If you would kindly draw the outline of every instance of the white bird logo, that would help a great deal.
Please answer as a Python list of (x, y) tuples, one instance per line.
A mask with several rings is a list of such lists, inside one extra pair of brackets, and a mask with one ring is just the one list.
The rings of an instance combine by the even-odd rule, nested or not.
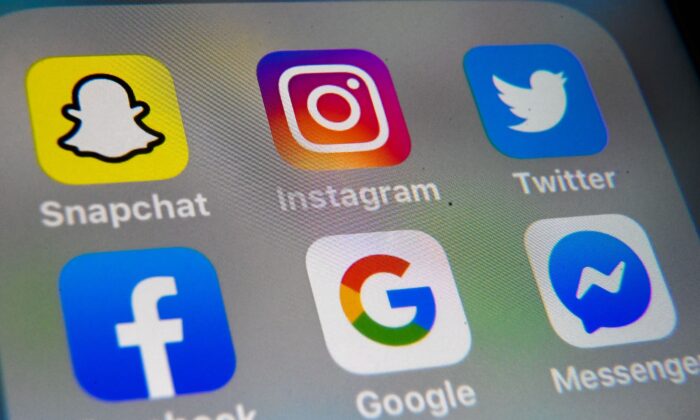
[(556, 74), (545, 70), (537, 70), (530, 75), (530, 88), (525, 88), (516, 86), (504, 81), (495, 75), (492, 76), (492, 80), (499, 93), (499, 97), (510, 109), (513, 114), (525, 120), (525, 121), (508, 127), (512, 130), (529, 133), (536, 133), (548, 130), (557, 125), (564, 116), (567, 106), (567, 97), (564, 85), (567, 80), (562, 72)]
[(621, 287), (623, 277), (626, 265), (624, 261), (620, 261), (614, 269), (608, 274), (603, 273), (591, 267), (585, 267), (582, 271), (576, 293), (576, 298), (580, 299), (585, 296), (588, 291), (594, 286), (600, 287), (610, 293), (618, 293)]

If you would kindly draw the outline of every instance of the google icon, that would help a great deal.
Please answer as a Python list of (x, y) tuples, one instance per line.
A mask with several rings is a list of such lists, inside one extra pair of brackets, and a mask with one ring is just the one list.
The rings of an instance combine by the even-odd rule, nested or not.
[(344, 369), (357, 374), (376, 374), (451, 365), (460, 361), (467, 355), (471, 347), (471, 333), (446, 253), (436, 240), (424, 232), (406, 230), (327, 236), (315, 241), (307, 252), (306, 265), (326, 347), (334, 361)]
[(360, 294), (363, 284), (375, 274), (387, 273), (402, 277), (410, 265), (409, 261), (390, 255), (372, 255), (363, 258), (351, 265), (345, 273), (341, 282), (340, 293), (340, 301), (344, 312), (348, 319), (357, 330), (368, 338), (377, 342), (388, 345), (397, 346), (412, 344), (424, 338), (430, 331), (435, 321), (436, 310), (434, 296), (429, 286), (386, 291), (391, 308), (416, 307), (416, 312), (412, 321), (406, 325), (399, 327), (388, 327), (377, 322), (369, 316), (363, 307)]

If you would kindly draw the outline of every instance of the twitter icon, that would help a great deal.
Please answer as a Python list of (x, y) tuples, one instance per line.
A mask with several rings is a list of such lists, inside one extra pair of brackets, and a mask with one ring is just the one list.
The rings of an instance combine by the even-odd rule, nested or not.
[(607, 143), (607, 131), (601, 114), (583, 68), (577, 58), (566, 49), (555, 45), (508, 45), (504, 46), (480, 46), (472, 49), (464, 56), (464, 69), (478, 108), (486, 134), (496, 149), (510, 157), (522, 159), (590, 155), (603, 151)]

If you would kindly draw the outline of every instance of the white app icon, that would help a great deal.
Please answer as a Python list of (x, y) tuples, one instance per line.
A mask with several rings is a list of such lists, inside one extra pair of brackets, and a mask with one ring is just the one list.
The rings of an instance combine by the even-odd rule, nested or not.
[(492, 80), (499, 93), (499, 99), (508, 106), (513, 114), (525, 121), (508, 127), (512, 130), (529, 133), (536, 133), (546, 131), (557, 125), (563, 117), (567, 108), (567, 94), (564, 86), (567, 80), (563, 73), (553, 73), (546, 70), (539, 70), (532, 73), (530, 77), (530, 87), (520, 87), (507, 82), (493, 74)]
[[(364, 70), (356, 66), (344, 64), (334, 64), (332, 65), (304, 65), (292, 67), (284, 71), (279, 79), (278, 87), (287, 123), (293, 137), (301, 147), (312, 152), (323, 153), (333, 153), (364, 152), (379, 149), (386, 143), (389, 137), (389, 126), (385, 110), (376, 84), (371, 76)], [(312, 119), (320, 126), (331, 131), (342, 132), (353, 129), (360, 120), (362, 112), (371, 112), (367, 110), (363, 110), (353, 91), (360, 89), (363, 85), (367, 89), (377, 123), (378, 128), (375, 138), (368, 141), (330, 144), (317, 143), (306, 138), (302, 132), (294, 108), (295, 99), (290, 92), (290, 83), (295, 76), (312, 74), (347, 74), (345, 85), (327, 84), (318, 86), (311, 91), (306, 99), (305, 105)], [(335, 95), (341, 98), (347, 103), (349, 110), (348, 116), (343, 121), (332, 121), (323, 116), (319, 108), (319, 100), (326, 95)]]
[(471, 348), (471, 334), (446, 254), (437, 241), (427, 234), (417, 231), (394, 231), (331, 236), (319, 239), (308, 250), (306, 260), (310, 282), (326, 345), (334, 361), (348, 371), (358, 374), (375, 374), (450, 365), (460, 362)]
[(550, 322), (555, 331), (563, 340), (576, 347), (593, 348), (662, 339), (671, 334), (676, 325), (676, 312), (668, 289), (650, 242), (643, 228), (633, 220), (625, 216), (615, 214), (540, 220), (532, 224), (526, 232), (525, 241), (532, 269)]

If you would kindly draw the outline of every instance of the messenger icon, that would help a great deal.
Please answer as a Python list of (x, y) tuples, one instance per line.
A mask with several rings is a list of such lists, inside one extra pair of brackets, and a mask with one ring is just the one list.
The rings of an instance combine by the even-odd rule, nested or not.
[(525, 242), (534, 275), (551, 325), (563, 340), (576, 347), (591, 348), (662, 339), (671, 334), (676, 324), (676, 314), (669, 291), (647, 235), (639, 224), (628, 217), (620, 215), (598, 215), (541, 220), (532, 224), (526, 232)]

